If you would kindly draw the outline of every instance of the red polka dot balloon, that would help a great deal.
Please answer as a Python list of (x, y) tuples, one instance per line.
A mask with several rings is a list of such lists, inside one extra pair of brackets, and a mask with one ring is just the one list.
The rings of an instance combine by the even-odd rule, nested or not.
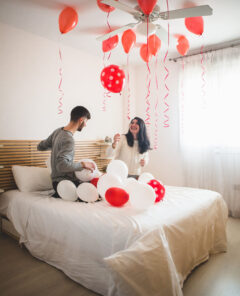
[(125, 79), (125, 75), (123, 70), (121, 69), (116, 65), (109, 65), (102, 70), (100, 77), (103, 87), (110, 91), (110, 92), (117, 93), (121, 92)]
[(148, 185), (149, 185), (154, 189), (156, 196), (155, 202), (158, 202), (163, 199), (163, 198), (165, 194), (165, 187), (157, 180), (154, 179), (149, 182), (148, 181)]

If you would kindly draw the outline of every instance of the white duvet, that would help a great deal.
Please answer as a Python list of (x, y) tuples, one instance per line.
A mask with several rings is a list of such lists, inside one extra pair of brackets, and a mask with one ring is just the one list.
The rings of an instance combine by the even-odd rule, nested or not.
[(220, 194), (212, 191), (180, 187), (173, 187), (167, 186), (165, 200), (142, 212), (137, 212), (128, 205), (122, 208), (115, 208), (102, 201), (94, 204), (90, 204), (75, 202), (68, 202), (34, 193), (22, 193), (18, 191), (12, 191), (15, 197), (11, 199), (7, 213), (8, 217), (13, 223), (20, 236), (20, 241), (25, 243), (32, 255), (60, 269), (72, 279), (93, 290), (103, 295), (132, 296), (138, 295), (165, 296), (179, 296), (183, 294), (181, 288), (186, 277), (195, 266), (208, 259), (209, 254), (226, 251), (226, 234), (225, 229), (227, 217), (227, 207)]

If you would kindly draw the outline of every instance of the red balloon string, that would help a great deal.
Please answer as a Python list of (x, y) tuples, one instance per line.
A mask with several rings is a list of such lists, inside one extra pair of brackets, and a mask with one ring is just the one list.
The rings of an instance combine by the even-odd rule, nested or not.
[[(110, 12), (108, 12), (107, 15), (107, 25), (109, 29), (109, 31), (111, 31), (111, 27), (109, 21)], [(111, 50), (108, 56), (107, 60), (109, 60), (111, 56)]]
[[(147, 67), (148, 71), (147, 78), (147, 94), (145, 99), (146, 103), (146, 117), (145, 122), (147, 126), (147, 128), (150, 128), (151, 119), (150, 112), (150, 95), (151, 77), (151, 73), (149, 65), (149, 62), (146, 62)], [(147, 57), (148, 55), (148, 49), (149, 51), (148, 44), (148, 29), (149, 19), (147, 16)]]
[[(166, 66), (166, 59), (168, 55), (169, 45), (169, 22), (168, 25), (168, 45), (166, 53), (164, 59), (164, 68), (166, 72), (166, 76), (164, 78), (164, 85), (166, 90), (166, 94), (163, 99), (165, 107), (164, 112), (164, 117), (165, 119), (163, 123), (163, 127), (169, 127), (169, 118), (168, 113), (169, 109), (169, 105), (167, 101), (167, 99), (169, 95), (169, 89), (167, 84), (166, 81), (169, 75), (169, 71), (167, 67)], [(168, 6), (168, 0), (167, 1), (167, 8)], [(169, 7), (168, 10), (169, 12)]]
[(157, 150), (158, 148), (158, 132), (159, 122), (158, 124), (159, 118), (158, 106), (159, 104), (159, 90), (158, 77), (157, 73), (158, 65), (158, 61), (157, 56), (156, 54), (155, 67), (155, 75), (156, 89), (156, 93), (155, 110), (155, 115), (154, 132), (154, 150)]
[(203, 48), (204, 50), (204, 46), (202, 43), (201, 50), (201, 64), (202, 72), (201, 76), (202, 82), (201, 90), (202, 92), (202, 96), (203, 108), (207, 107), (206, 106), (205, 95), (206, 97), (205, 85), (206, 87), (205, 74), (204, 58)]
[(146, 103), (146, 117), (145, 122), (147, 126), (147, 128), (150, 128), (151, 119), (150, 112), (150, 94), (151, 78), (151, 73), (148, 61), (146, 64), (147, 64), (148, 73), (147, 76), (147, 94), (145, 99)]
[(60, 94), (58, 101), (58, 114), (62, 114), (63, 112), (62, 108), (63, 104), (62, 102), (64, 94), (64, 93), (61, 87), (62, 85), (63, 76), (62, 61), (62, 55), (60, 47), (59, 50), (59, 58), (60, 62), (59, 73), (60, 79), (58, 87), (58, 90)]
[(132, 119), (130, 117), (130, 112), (131, 114), (130, 109), (130, 84), (129, 69), (129, 54), (128, 52), (127, 59), (127, 93), (128, 91), (127, 100), (127, 118), (128, 120)]

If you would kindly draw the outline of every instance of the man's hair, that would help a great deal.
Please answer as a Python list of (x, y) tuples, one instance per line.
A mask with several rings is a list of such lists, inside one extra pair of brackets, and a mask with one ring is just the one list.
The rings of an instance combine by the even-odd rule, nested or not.
[(91, 117), (90, 113), (85, 107), (81, 106), (76, 106), (76, 107), (72, 109), (71, 113), (70, 118), (71, 121), (76, 122), (79, 118), (83, 117), (87, 117), (85, 118), (90, 119)]

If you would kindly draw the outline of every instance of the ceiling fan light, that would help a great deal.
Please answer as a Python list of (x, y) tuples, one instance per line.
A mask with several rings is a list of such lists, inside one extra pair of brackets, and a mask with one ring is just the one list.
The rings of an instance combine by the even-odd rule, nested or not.
[(141, 34), (142, 35), (147, 36), (147, 31), (149, 36), (150, 35), (154, 33), (155, 33), (156, 29), (156, 26), (152, 23), (143, 22), (139, 24), (136, 29), (137, 33)]

